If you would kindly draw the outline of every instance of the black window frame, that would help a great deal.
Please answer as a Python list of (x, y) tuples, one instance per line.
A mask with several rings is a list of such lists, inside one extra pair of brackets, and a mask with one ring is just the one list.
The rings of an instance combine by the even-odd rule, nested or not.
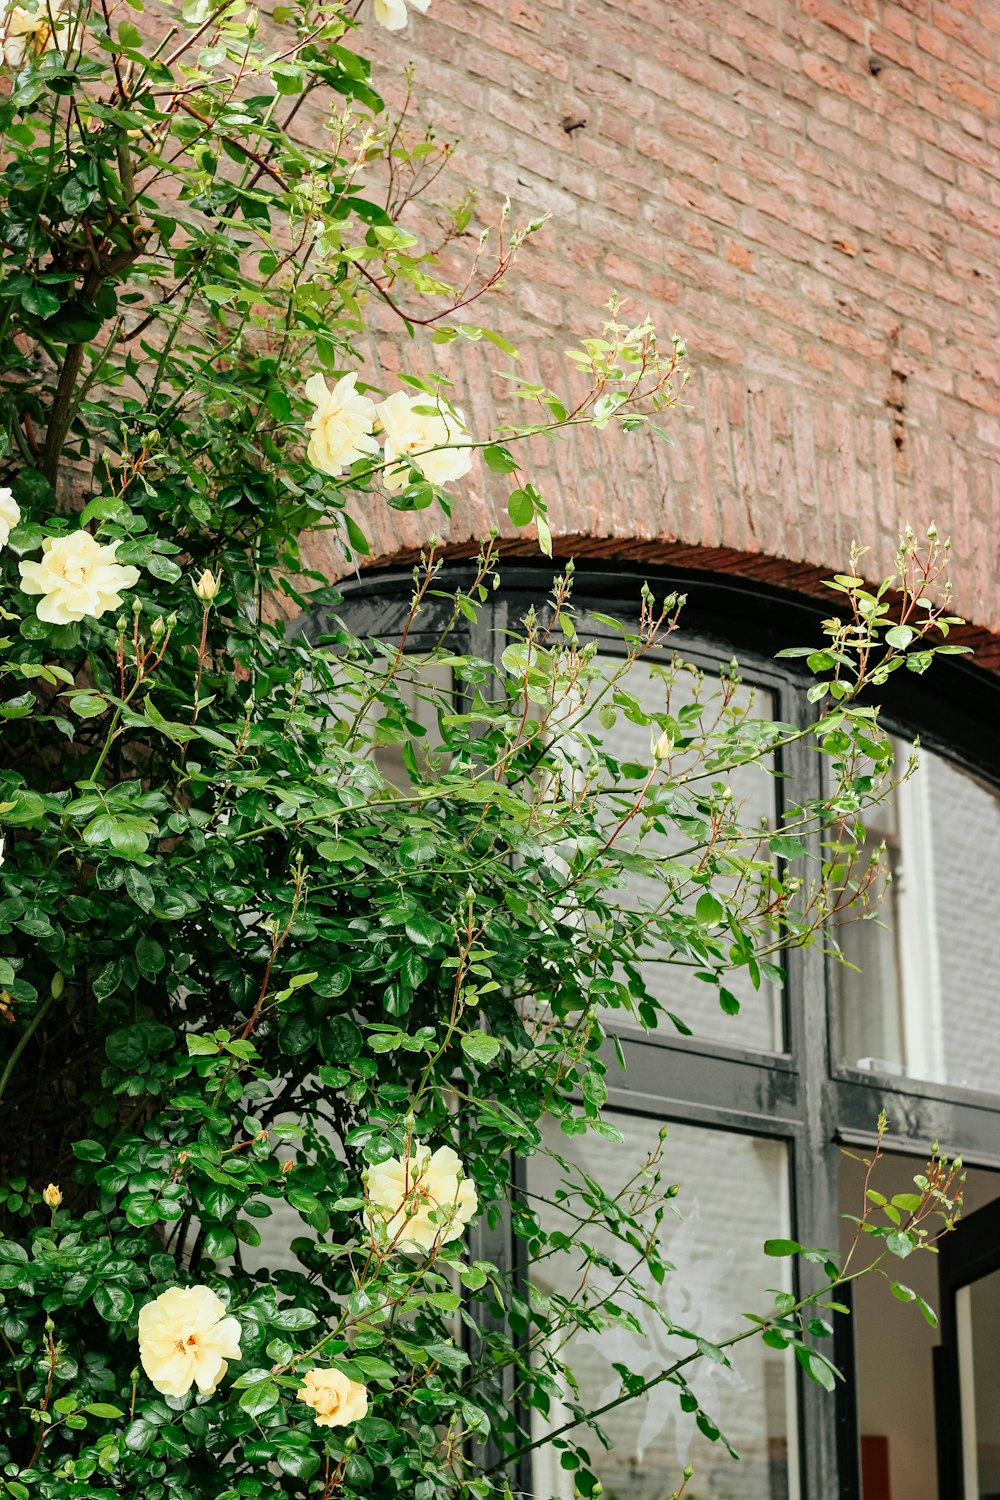
[[(784, 1052), (762, 1052), (705, 1038), (621, 1033), (627, 1071), (609, 1070), (609, 1104), (617, 1110), (784, 1140), (788, 1151), (792, 1232), (802, 1243), (834, 1246), (839, 1242), (838, 1166), (841, 1147), (866, 1149), (875, 1143), (878, 1112), (884, 1107), (891, 1123), (884, 1146), (914, 1158), (927, 1154), (934, 1141), (972, 1167), (1000, 1169), (1000, 1095), (851, 1069), (838, 1060), (833, 962), (816, 945), (786, 954)], [(575, 570), (573, 598), (581, 638), (621, 643), (587, 618), (593, 611), (636, 619), (643, 580), (659, 599), (672, 592), (687, 595), (679, 629), (668, 645), (688, 658), (719, 664), (735, 657), (745, 679), (774, 693), (775, 718), (804, 725), (815, 716), (804, 695), (810, 680), (793, 661), (775, 661), (775, 653), (786, 646), (821, 642), (819, 625), (834, 603), (731, 576), (665, 568), (582, 563)], [(879, 691), (883, 724), (993, 785), (1000, 784), (995, 736), (989, 727), (1000, 722), (1000, 678), (960, 658), (939, 658), (925, 677), (900, 671)], [(861, 1497), (858, 1427), (851, 1379), (833, 1400), (797, 1370), (801, 1496)], [(355, 636), (392, 640), (407, 616), (413, 585), (412, 566), (374, 569), (340, 583), (344, 605), (312, 615), (305, 630), (314, 639), (329, 632), (339, 616)], [(502, 586), (459, 631), (465, 651), (495, 663), (528, 606), (542, 607), (560, 563), (517, 561), (502, 568)], [(822, 792), (822, 760), (802, 744), (784, 750), (781, 770), (800, 798)], [(448, 612), (444, 601), (426, 600), (408, 638), (415, 649), (427, 649)], [(508, 1226), (478, 1231), (477, 1255), (509, 1262), (516, 1251)], [(442, 586), (467, 587), (474, 575), (468, 562), (445, 563)], [(849, 1364), (853, 1360), (849, 1319), (840, 1319), (837, 1354)], [(530, 1494), (530, 1476), (524, 1471), (511, 1478)]]

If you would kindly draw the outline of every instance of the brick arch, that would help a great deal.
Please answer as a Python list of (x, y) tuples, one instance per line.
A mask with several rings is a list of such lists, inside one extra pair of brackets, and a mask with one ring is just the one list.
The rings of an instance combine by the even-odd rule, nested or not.
[[(594, 573), (602, 564), (617, 571), (627, 567), (641, 579), (644, 569), (688, 575), (694, 588), (699, 577), (763, 585), (779, 601), (829, 605), (833, 609), (836, 597), (825, 586), (825, 581), (838, 569), (730, 547), (694, 546), (678, 541), (601, 537), (585, 533), (570, 533), (553, 537), (553, 571), (568, 559)], [(1000, 634), (971, 621), (951, 631), (950, 642), (970, 646), (977, 669), (1000, 675)], [(377, 551), (362, 571), (362, 575), (382, 569), (409, 566), (419, 561), (421, 546), (404, 545)], [(549, 562), (540, 556), (535, 540), (527, 537), (508, 537), (499, 539), (500, 558), (532, 561), (542, 573)], [(474, 558), (479, 550), (479, 541), (444, 543), (443, 556), (457, 561)]]

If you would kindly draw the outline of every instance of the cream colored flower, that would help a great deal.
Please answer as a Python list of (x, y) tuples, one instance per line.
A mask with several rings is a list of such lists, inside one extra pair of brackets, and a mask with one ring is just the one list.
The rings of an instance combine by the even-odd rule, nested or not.
[[(468, 474), (472, 465), (472, 449), (467, 446), (444, 446), (467, 443), (468, 435), (459, 412), (436, 404), (432, 397), (422, 393), (412, 396), (400, 391), (393, 394), (376, 407), (385, 435), (385, 458), (387, 466), (382, 477), (383, 487), (392, 492), (407, 485), (411, 461), (431, 484), (442, 485)], [(398, 458), (407, 461), (394, 464)]]
[(197, 598), (204, 604), (211, 604), (217, 596), (221, 585), (221, 573), (217, 576), (212, 573), (210, 569), (205, 569), (197, 580), (192, 580), (192, 588)]
[(306, 425), (312, 432), (307, 451), (308, 461), (317, 469), (332, 476), (339, 476), (360, 458), (379, 452), (379, 446), (372, 434), (376, 411), (375, 403), (356, 391), (356, 371), (339, 379), (331, 391), (322, 374), (316, 373), (303, 387), (306, 396), (317, 409)]
[(368, 1397), (365, 1385), (350, 1379), (339, 1371), (331, 1369), (312, 1369), (305, 1374), (303, 1388), (298, 1398), (313, 1409), (318, 1426), (333, 1427), (344, 1426), (359, 1420), (365, 1416), (368, 1408)]
[(429, 7), (430, 0), (374, 0), (374, 11), (376, 21), (387, 30), (394, 31), (402, 29), (406, 26), (408, 18), (407, 4), (425, 14)]
[(228, 1369), (227, 1360), (240, 1358), (241, 1327), (236, 1318), (227, 1315), (225, 1306), (209, 1287), (200, 1285), (187, 1288), (171, 1287), (140, 1310), (138, 1324), (139, 1348), (142, 1367), (156, 1389), (164, 1395), (183, 1397), (194, 1383), (202, 1394), (212, 1395)]
[(49, 1208), (53, 1210), (59, 1207), (63, 1200), (63, 1196), (58, 1186), (50, 1182), (44, 1190), (42, 1194), (43, 1203)]
[(87, 531), (81, 530), (65, 536), (45, 538), (42, 543), (44, 556), (41, 562), (20, 562), (22, 587), (27, 594), (43, 596), (37, 608), (38, 617), (49, 623), (62, 625), (81, 620), (87, 616), (98, 618), (107, 610), (117, 608), (122, 602), (120, 591), (134, 586), (140, 576), (137, 567), (117, 564), (114, 560), (118, 540), (101, 546)]
[(21, 516), (21, 511), (9, 488), (0, 488), (0, 547), (5, 546), (9, 538), (10, 532), (19, 523)]
[(62, 3), (47, 4), (45, 0), (30, 0), (28, 5), (3, 5), (0, 0), (0, 63), (13, 68), (20, 67), (27, 58), (38, 58), (55, 43), (58, 33), (65, 30), (64, 26), (52, 25), (62, 8)]
[(364, 1174), (368, 1200), (364, 1216), (370, 1228), (379, 1230), (390, 1244), (401, 1250), (427, 1253), (436, 1245), (459, 1239), (478, 1208), (478, 1197), (473, 1183), (465, 1177), (461, 1160), (451, 1147), (440, 1147), (432, 1155), (429, 1146), (418, 1144), (408, 1159), (394, 1158), (368, 1168)]
[(651, 753), (656, 762), (669, 758), (673, 752), (674, 746), (674, 740), (668, 731), (664, 731), (657, 736), (654, 727), (651, 731)]

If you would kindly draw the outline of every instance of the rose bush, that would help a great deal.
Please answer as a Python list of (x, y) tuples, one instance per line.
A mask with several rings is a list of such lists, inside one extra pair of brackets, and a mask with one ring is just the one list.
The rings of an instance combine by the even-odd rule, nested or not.
[[(512, 380), (533, 421), (478, 434), (432, 357), (457, 339), (515, 351), (467, 312), (503, 280), (526, 233), (484, 235), (466, 281), (450, 291), (403, 222), (410, 199), (447, 153), (386, 113), (363, 50), (367, 11), (281, 6), (275, 48), (239, 1), (128, 13), (89, 4), (3, 10), (5, 171), (0, 181), (0, 565), (3, 571), (0, 976), (5, 1181), (0, 1194), (0, 1491), (16, 1500), (256, 1500), (264, 1495), (369, 1500), (480, 1500), (506, 1494), (534, 1446), (553, 1442), (579, 1495), (598, 1494), (599, 1418), (581, 1398), (564, 1345), (574, 1330), (664, 1327), (689, 1350), (651, 1377), (623, 1367), (619, 1402), (670, 1381), (687, 1417), (718, 1438), (685, 1373), (755, 1333), (790, 1351), (814, 1381), (834, 1383), (811, 1309), (855, 1270), (791, 1242), (824, 1283), (799, 1297), (785, 1292), (718, 1344), (679, 1326), (645, 1290), (672, 1275), (660, 1228), (678, 1193), (655, 1151), (626, 1182), (603, 1184), (559, 1154), (551, 1134), (620, 1139), (606, 1109), (615, 1017), (685, 1028), (646, 984), (650, 956), (690, 966), (731, 1013), (730, 974), (780, 982), (782, 950), (823, 937), (830, 914), (875, 899), (879, 877), (864, 849), (863, 810), (892, 786), (892, 748), (869, 698), (894, 670), (922, 670), (948, 642), (939, 547), (904, 542), (893, 594), (868, 590), (854, 571), (835, 582), (845, 609), (804, 652), (817, 722), (793, 726), (748, 709), (731, 674), (710, 682), (671, 654), (681, 599), (639, 591), (610, 664), (579, 633), (569, 567), (488, 658), (477, 647), (478, 611), (500, 583), (493, 538), (467, 572), (450, 579), (430, 542), (415, 572), (410, 612), (372, 637), (352, 634), (337, 589), (303, 560), (303, 533), (328, 527), (354, 562), (368, 551), (365, 518), (375, 506), (446, 510), (468, 475), (495, 476), (511, 522), (550, 546), (544, 497), (529, 476), (536, 444), (580, 426), (656, 435), (681, 390), (683, 345), (612, 307), (604, 328), (571, 351), (565, 389)], [(827, 793), (768, 828), (743, 817), (733, 775), (806, 743), (829, 765)], [(547, 1296), (532, 1277), (566, 1244), (517, 1185), (522, 1162), (544, 1151), (578, 1214), (574, 1246), (585, 1268), (578, 1297)], [(929, 1245), (954, 1210), (957, 1173), (935, 1159), (892, 1236), (872, 1206), (863, 1221), (882, 1262)], [(418, 338), (395, 391), (382, 391), (358, 351), (374, 299)], [(620, 716), (652, 736), (645, 763), (616, 756), (606, 737)], [(326, 98), (329, 131), (304, 144), (292, 129), (301, 100)], [(373, 20), (393, 30), (413, 19), (402, 0), (374, 0)], [(614, 1296), (585, 1287), (596, 1265), (614, 1267)], [(629, 676), (648, 668), (657, 701), (644, 707)], [(654, 900), (631, 889), (636, 872), (653, 876)], [(486, 1253), (502, 1234), (517, 1256)]]

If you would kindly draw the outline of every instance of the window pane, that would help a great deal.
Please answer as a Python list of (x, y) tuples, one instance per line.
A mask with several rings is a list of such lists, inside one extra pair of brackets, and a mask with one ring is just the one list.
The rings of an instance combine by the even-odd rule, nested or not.
[[(876, 919), (847, 922), (837, 932), (843, 955), (859, 972), (837, 965), (842, 1059), (852, 1067), (1000, 1093), (1000, 1031), (994, 1023), (1000, 1001), (1000, 974), (995, 955), (996, 932), (1000, 930), (1000, 797), (996, 791), (935, 754), (921, 750), (917, 769), (866, 822), (873, 846), (885, 840), (892, 879)], [(896, 742), (896, 766), (905, 768), (910, 746)]]
[[(643, 964), (643, 977), (651, 993), (665, 1009), (678, 1016), (695, 1035), (748, 1049), (778, 1051), (784, 1046), (781, 990), (765, 978), (755, 991), (746, 968), (733, 971), (722, 982), (741, 1004), (736, 1016), (722, 1011), (715, 988), (695, 978), (699, 966), (682, 956), (680, 961), (664, 952), (662, 960)], [(664, 680), (663, 670), (641, 661), (630, 671), (624, 685), (647, 713), (668, 712), (676, 716), (686, 705), (703, 704), (702, 728), (710, 730), (723, 704), (723, 687), (708, 674), (699, 687), (692, 673), (683, 669)], [(768, 756), (718, 778), (730, 785), (743, 828), (774, 830), (777, 815), (773, 757)], [(613, 728), (600, 732), (607, 751), (620, 760), (650, 764), (650, 727), (633, 723), (620, 713)], [(774, 717), (775, 705), (769, 690), (739, 683), (730, 699), (730, 711), (767, 721)], [(690, 846), (690, 838), (679, 832), (651, 832), (643, 838), (642, 853), (667, 855)], [(630, 891), (653, 905), (663, 897), (663, 884), (655, 877), (638, 874), (631, 877)], [(695, 769), (695, 755), (676, 754), (670, 763), (675, 775)], [(625, 1012), (613, 1011), (604, 1019), (612, 1026), (629, 1025)], [(728, 894), (726, 882), (718, 879), (712, 887), (723, 898)], [(616, 665), (612, 658), (597, 658), (606, 672)], [(692, 889), (687, 905), (693, 911), (700, 889)], [(664, 1017), (660, 1029), (673, 1033), (670, 1021)]]
[[(859, 1429), (863, 1500), (941, 1500), (937, 1470), (934, 1350), (941, 1343), (940, 1329), (929, 1326), (914, 1304), (896, 1300), (883, 1276), (866, 1275), (854, 1282), (851, 1326), (855, 1352), (854, 1398)], [(901, 1275), (908, 1287), (941, 1314), (937, 1256), (921, 1253), (910, 1256)], [(885, 1155), (879, 1165), (874, 1187), (886, 1196), (913, 1191), (913, 1176), (924, 1166), (920, 1159)], [(840, 1214), (857, 1216), (863, 1211), (865, 1171), (859, 1161), (843, 1156), (840, 1165)], [(964, 1185), (962, 1218), (995, 1200), (1000, 1190), (1000, 1174), (969, 1169)], [(985, 1321), (980, 1325), (990, 1372), (986, 1389), (993, 1413), (982, 1417), (984, 1440), (996, 1428), (996, 1325)], [(841, 1253), (847, 1253), (856, 1225), (846, 1216), (841, 1223)], [(994, 1492), (983, 1486), (984, 1499)], [(984, 1446), (984, 1460), (991, 1457)]]
[[(798, 1495), (794, 1361), (754, 1339), (736, 1347), (731, 1371), (702, 1359), (689, 1368), (690, 1388), (741, 1456), (739, 1463), (700, 1434), (691, 1416), (680, 1413), (677, 1390), (667, 1383), (609, 1413), (600, 1423), (611, 1441), (610, 1452), (583, 1429), (581, 1438), (603, 1487), (603, 1500), (665, 1500), (680, 1484), (684, 1466), (690, 1462), (696, 1473), (685, 1491), (686, 1500), (795, 1500)], [(673, 1321), (714, 1342), (742, 1329), (744, 1311), (768, 1312), (774, 1303), (770, 1292), (790, 1263), (766, 1258), (761, 1247), (766, 1238), (790, 1233), (786, 1148), (779, 1142), (677, 1124), (670, 1126), (664, 1159), (668, 1181), (672, 1162), (683, 1165), (684, 1182), (677, 1200), (680, 1217), (667, 1216), (662, 1233), (663, 1254), (677, 1268), (658, 1289), (649, 1277), (645, 1289)], [(574, 1333), (563, 1353), (591, 1410), (622, 1392), (616, 1362), (648, 1379), (691, 1348), (690, 1342), (672, 1338), (640, 1308), (643, 1337), (619, 1327)], [(625, 1136), (625, 1145), (595, 1137), (551, 1139), (551, 1147), (613, 1191), (655, 1150), (660, 1130), (655, 1122), (619, 1114), (614, 1120)], [(572, 1500), (573, 1478), (560, 1468), (558, 1451), (542, 1447), (535, 1458), (534, 1500)], [(543, 1290), (570, 1294), (579, 1286), (581, 1256), (570, 1250), (540, 1263), (532, 1277)], [(549, 1158), (540, 1156), (530, 1163), (529, 1190), (551, 1200), (565, 1175)], [(587, 1295), (595, 1302), (612, 1289), (612, 1276), (593, 1265), (587, 1278)], [(582, 1234), (562, 1211), (552, 1206), (542, 1214), (547, 1229)], [(596, 1250), (610, 1250), (618, 1243), (587, 1230), (588, 1241)], [(561, 1421), (555, 1407), (548, 1422), (536, 1426), (535, 1438)]]
[[(452, 685), (452, 667), (425, 660), (418, 664), (408, 659), (395, 679), (395, 688), (414, 728), (407, 730), (383, 723), (382, 734), (399, 734), (396, 740), (386, 740), (377, 746), (373, 757), (385, 778), (399, 787), (409, 786), (411, 778), (403, 757), (404, 744), (409, 744), (419, 765), (439, 747), (438, 712), (442, 706), (450, 707)], [(385, 709), (378, 705), (373, 718), (382, 718)]]

